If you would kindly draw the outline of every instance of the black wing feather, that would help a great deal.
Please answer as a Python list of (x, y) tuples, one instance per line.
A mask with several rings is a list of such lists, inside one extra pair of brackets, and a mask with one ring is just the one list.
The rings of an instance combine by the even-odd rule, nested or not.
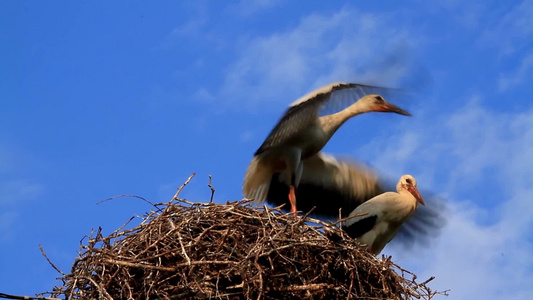
[[(358, 206), (368, 200), (386, 191), (376, 177), (374, 173), (365, 166), (346, 160), (341, 161), (323, 153), (319, 153), (303, 161), (303, 174), (296, 191), (297, 205), (298, 210), (308, 212), (314, 207), (313, 215), (322, 219), (337, 220), (339, 216), (339, 209), (341, 209), (341, 217), (346, 217)], [(272, 176), (267, 197), (267, 202), (276, 206), (290, 202), (288, 198), (289, 188), (281, 173), (277, 173)], [(291, 206), (286, 204), (286, 208)]]
[[(330, 188), (306, 182), (300, 182), (296, 191), (297, 207), (299, 211), (307, 212), (314, 208), (312, 215), (321, 218), (329, 220), (336, 220), (339, 216), (339, 209), (341, 209), (341, 217), (345, 218), (358, 206), (362, 203), (383, 192), (378, 185), (372, 194), (357, 196), (349, 196), (339, 191), (338, 189)], [(276, 173), (272, 177), (267, 197), (267, 202), (275, 206), (286, 204), (282, 209), (287, 210), (291, 207), (288, 198), (289, 190), (289, 186), (284, 183), (280, 178), (280, 173)]]
[(281, 144), (291, 138), (297, 133), (312, 125), (318, 117), (319, 106), (329, 98), (329, 94), (320, 94), (315, 97), (307, 101), (301, 103), (288, 109), (270, 133), (263, 143), (253, 155), (258, 155), (277, 145)]
[(372, 215), (367, 217), (361, 218), (357, 221), (353, 223), (349, 226), (343, 226), (342, 228), (350, 237), (354, 238), (358, 238), (360, 237), (371, 230), (375, 225), (377, 220), (377, 216), (376, 215)]

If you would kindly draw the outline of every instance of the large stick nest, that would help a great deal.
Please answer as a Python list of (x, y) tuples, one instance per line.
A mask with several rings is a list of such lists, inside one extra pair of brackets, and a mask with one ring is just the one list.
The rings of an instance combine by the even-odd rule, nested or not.
[(432, 278), (421, 284), (415, 282), (416, 276), (398, 266), (388, 258), (377, 258), (365, 250), (334, 225), (311, 219), (306, 216), (295, 218), (282, 212), (279, 208), (253, 207), (248, 200), (224, 204), (206, 203), (192, 203), (178, 198), (177, 193), (172, 202), (154, 205), (155, 209), (142, 218), (140, 225), (128, 230), (120, 229), (106, 237), (99, 230), (92, 233), (81, 246), (79, 257), (75, 260), (70, 274), (62, 274), (63, 286), (54, 288), (49, 296), (70, 299), (175, 299), (179, 298), (266, 299), (340, 298), (353, 299), (430, 299), (436, 294), (425, 285)]

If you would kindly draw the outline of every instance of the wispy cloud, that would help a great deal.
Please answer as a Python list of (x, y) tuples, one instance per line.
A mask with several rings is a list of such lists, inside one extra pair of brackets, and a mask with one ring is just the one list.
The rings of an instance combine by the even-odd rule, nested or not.
[(171, 32), (167, 34), (161, 43), (156, 47), (158, 49), (167, 50), (175, 47), (183, 43), (185, 38), (195, 37), (201, 34), (203, 27), (206, 23), (206, 19), (200, 18), (196, 18), (188, 21), (174, 28), (173, 28)]
[(531, 42), (533, 38), (533, 1), (527, 0), (523, 0), (510, 8), (494, 25), (487, 28), (482, 34), (479, 41), (483, 45), (488, 45), (499, 50), (499, 62), (506, 64), (499, 76), (498, 83), (498, 88), (500, 92), (505, 92), (520, 85), (530, 82), (533, 78), (533, 52), (531, 49)]
[(210, 92), (219, 95), (221, 99), (228, 99), (228, 104), (233, 105), (238, 101), (239, 106), (248, 108), (263, 104), (283, 101), (287, 103), (315, 87), (335, 81), (351, 81), (356, 80), (394, 86), (409, 72), (409, 47), (416, 39), (404, 28), (388, 24), (387, 17), (361, 12), (346, 7), (335, 13), (323, 14), (313, 14), (302, 18), (296, 27), (263, 36), (258, 36), (239, 44), (238, 59), (228, 67), (222, 87), (217, 91)]
[(44, 192), (44, 188), (41, 184), (35, 183), (25, 179), (12, 179), (10, 180), (6, 180), (0, 183), (0, 205), (16, 205), (23, 201), (32, 200), (40, 196)]
[(9, 212), (1, 212), (0, 215), (0, 240), (8, 239), (13, 237), (14, 233), (12, 229), (14, 225), (15, 226), (17, 218), (18, 218), (18, 214), (12, 211), (7, 211)]
[(249, 1), (245, 0), (241, 0), (237, 5), (231, 6), (233, 10), (237, 11), (240, 14), (244, 16), (250, 16), (254, 14), (268, 10), (278, 6), (283, 2), (279, 0), (251, 0)]
[(19, 212), (29, 201), (33, 201), (44, 194), (46, 188), (42, 184), (29, 179), (25, 178), (21, 169), (21, 157), (13, 149), (11, 145), (0, 141), (0, 173), (1, 177), (0, 186), (0, 239), (4, 239), (12, 237), (14, 232), (13, 228), (16, 224), (18, 218), (20, 214)]
[(523, 0), (515, 5), (492, 26), (486, 29), (482, 35), (480, 41), (483, 43), (493, 45), (500, 49), (500, 56), (508, 56), (514, 54), (515, 52), (524, 48), (530, 48), (531, 41), (531, 37), (533, 37), (533, 1), (527, 0)]
[(42, 184), (36, 183), (26, 179), (8, 179), (0, 183), (0, 239), (7, 239), (13, 237), (14, 232), (13, 228), (17, 223), (21, 206), (25, 202), (33, 200), (43, 195), (44, 191), (44, 187)]
[(465, 203), (451, 203), (448, 216), (448, 226), (443, 233), (439, 244), (428, 253), (420, 255), (412, 255), (417, 261), (412, 263), (418, 265), (418, 275), (424, 278), (436, 275), (436, 280), (432, 283), (432, 287), (439, 290), (450, 289), (451, 298), (456, 299), (530, 299), (533, 295), (533, 288), (528, 284), (533, 278), (531, 270), (532, 265), (531, 252), (531, 245), (521, 240), (525, 238), (514, 231), (508, 232), (506, 226), (508, 219), (504, 219), (492, 226), (480, 226), (477, 221), (484, 210), (467, 202)]
[(184, 38), (194, 38), (202, 35), (205, 31), (205, 26), (208, 20), (209, 14), (209, 7), (207, 2), (201, 1), (196, 1), (191, 3), (183, 4), (183, 10), (188, 11), (192, 17), (172, 29), (159, 44), (156, 48), (166, 50), (173, 48), (184, 43)]
[(499, 75), (498, 85), (500, 92), (504, 92), (512, 88), (524, 83), (530, 83), (533, 79), (533, 52), (530, 53), (522, 59), (519, 66), (514, 70), (510, 72), (504, 73)]
[(0, 142), (0, 174), (2, 174), (10, 172), (15, 168), (15, 155), (13, 150), (2, 142)]
[(427, 8), (432, 11), (436, 11), (444, 9), (454, 12), (450, 14), (453, 21), (461, 25), (461, 27), (465, 28), (470, 30), (477, 29), (480, 23), (479, 21), (482, 17), (485, 12), (486, 14), (487, 6), (481, 1), (474, 1), (464, 2), (460, 0), (448, 0), (432, 3), (428, 3), (429, 7)]
[(255, 134), (254, 133), (252, 130), (246, 130), (240, 134), (239, 140), (242, 144), (243, 143), (247, 142), (253, 139)]

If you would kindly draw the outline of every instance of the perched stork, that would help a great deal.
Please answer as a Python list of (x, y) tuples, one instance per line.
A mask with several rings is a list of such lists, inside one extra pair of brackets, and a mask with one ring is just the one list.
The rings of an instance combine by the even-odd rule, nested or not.
[(343, 229), (352, 237), (356, 238), (363, 244), (367, 245), (369, 251), (377, 255), (381, 252), (385, 245), (389, 243), (399, 230), (401, 225), (410, 218), (417, 208), (418, 203), (425, 205), (425, 204), (416, 186), (416, 181), (412, 175), (403, 175), (400, 179), (397, 185), (397, 192), (386, 192), (370, 199), (359, 206), (351, 212), (350, 216), (356, 216), (347, 220), (342, 223)]
[[(410, 116), (408, 112), (385, 101), (382, 96), (376, 94), (376, 92), (385, 92), (390, 89), (376, 87), (352, 83), (334, 83), (316, 90), (294, 102), (285, 113), (266, 139), (256, 152), (246, 172), (243, 187), (243, 193), (246, 198), (255, 200), (260, 203), (266, 200), (272, 176), (279, 171), (286, 174), (286, 183), (289, 187), (288, 196), (291, 206), (291, 212), (296, 213), (296, 195), (295, 190), (298, 186), (302, 175), (303, 161), (319, 152), (343, 123), (352, 117), (367, 112), (390, 112)], [(335, 109), (335, 113), (320, 116), (321, 112), (330, 108)], [(340, 111), (339, 107), (346, 107)]]
[[(387, 226), (393, 230), (391, 237), (398, 233), (394, 241), (408, 248), (415, 244), (426, 244), (432, 236), (436, 235), (444, 223), (443, 212), (444, 208), (440, 199), (430, 193), (424, 193), (431, 197), (431, 205), (419, 207), (413, 214), (403, 225), (391, 220), (391, 218), (401, 218), (399, 212), (394, 216), (395, 211), (413, 204), (412, 199), (422, 199), (414, 189), (417, 185), (413, 178), (403, 177), (397, 185), (397, 193), (385, 191), (392, 191), (394, 186), (381, 179), (373, 170), (349, 160), (341, 160), (321, 152), (303, 161), (303, 170), (301, 180), (296, 195), (299, 200), (299, 209), (306, 212), (314, 208), (313, 214), (317, 217), (333, 221), (339, 219), (339, 209), (341, 218), (355, 215), (366, 209), (366, 215), (349, 219), (343, 224), (343, 228), (351, 237), (361, 239), (363, 243), (368, 243), (373, 252), (379, 253), (388, 241), (388, 237), (380, 237), (379, 241), (373, 242), (368, 242), (369, 236)], [(287, 203), (286, 194), (289, 188), (285, 177), (287, 173), (277, 173), (272, 176), (267, 198), (268, 203), (278, 206)], [(397, 195), (396, 200), (403, 200), (402, 195), (406, 194), (405, 189), (400, 190), (402, 179), (407, 183), (407, 178), (411, 183), (410, 188), (416, 196), (412, 196), (411, 201), (399, 202), (400, 205), (390, 204), (395, 202), (380, 199), (390, 197), (385, 195)], [(384, 225), (391, 221), (392, 225)]]

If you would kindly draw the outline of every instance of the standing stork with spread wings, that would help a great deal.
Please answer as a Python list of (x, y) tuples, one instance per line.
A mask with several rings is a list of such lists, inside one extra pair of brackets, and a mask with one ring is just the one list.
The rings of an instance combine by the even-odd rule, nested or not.
[[(266, 139), (256, 152), (246, 172), (243, 187), (243, 193), (245, 197), (261, 203), (266, 200), (271, 180), (273, 175), (280, 172), (285, 173), (286, 183), (289, 187), (288, 198), (291, 205), (291, 212), (296, 215), (296, 191), (302, 175), (303, 161), (319, 152), (343, 123), (354, 116), (368, 112), (392, 112), (403, 115), (410, 116), (408, 112), (385, 101), (383, 97), (377, 94), (393, 90), (354, 83), (334, 83), (316, 90), (294, 102), (285, 113)], [(335, 113), (320, 116), (321, 112), (330, 109), (336, 109)]]

